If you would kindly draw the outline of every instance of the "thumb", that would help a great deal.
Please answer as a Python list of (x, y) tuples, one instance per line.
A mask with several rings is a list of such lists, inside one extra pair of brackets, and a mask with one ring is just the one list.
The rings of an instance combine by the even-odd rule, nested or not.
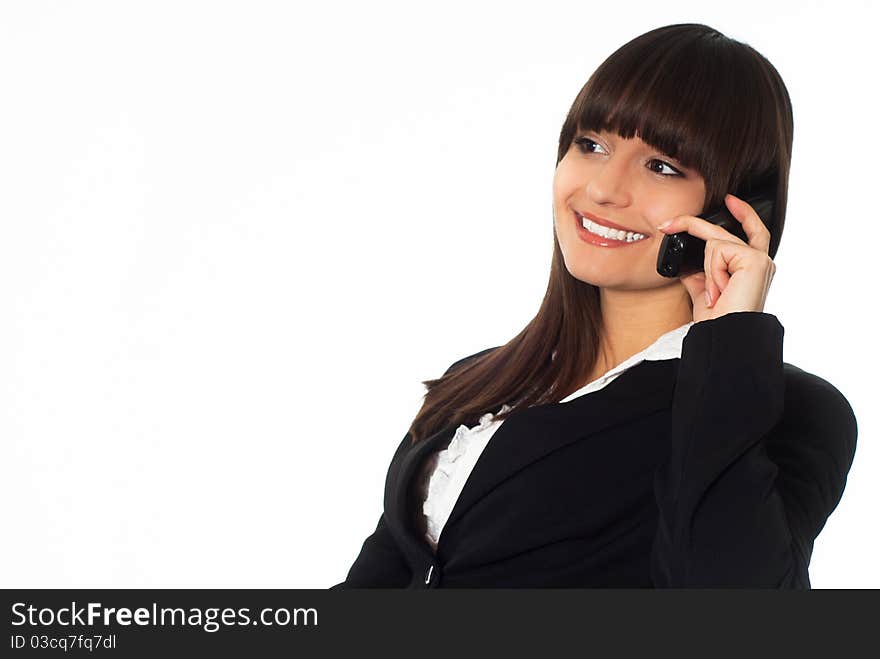
[(705, 297), (706, 283), (706, 275), (704, 271), (700, 271), (680, 278), (681, 283), (683, 284), (690, 296), (693, 304), (695, 308), (702, 308), (707, 306)]

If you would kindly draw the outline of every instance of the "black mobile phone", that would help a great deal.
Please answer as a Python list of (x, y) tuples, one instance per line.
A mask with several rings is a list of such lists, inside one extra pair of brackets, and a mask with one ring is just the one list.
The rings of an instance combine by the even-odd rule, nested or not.
[[(683, 276), (704, 270), (705, 250), (705, 241), (685, 231), (666, 235), (661, 242), (657, 262), (657, 272), (662, 276), (671, 278)], [(775, 186), (765, 186), (749, 194), (738, 196), (752, 206), (766, 226), (770, 226), (772, 218), (776, 194)], [(747, 243), (748, 239), (740, 223), (730, 212), (722, 201), (721, 206), (712, 211), (698, 216), (727, 230)]]

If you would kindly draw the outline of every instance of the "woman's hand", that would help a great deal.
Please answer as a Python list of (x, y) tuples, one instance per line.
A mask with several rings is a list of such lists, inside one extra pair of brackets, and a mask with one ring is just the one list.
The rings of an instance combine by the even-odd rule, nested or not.
[(769, 255), (770, 233), (752, 207), (744, 201), (732, 195), (726, 195), (725, 204), (735, 218), (740, 221), (749, 240), (748, 244), (721, 227), (696, 216), (680, 215), (657, 228), (667, 234), (686, 231), (706, 242), (704, 272), (691, 273), (680, 278), (692, 299), (694, 322), (716, 318), (735, 311), (763, 311), (768, 291), (776, 269), (775, 264)]

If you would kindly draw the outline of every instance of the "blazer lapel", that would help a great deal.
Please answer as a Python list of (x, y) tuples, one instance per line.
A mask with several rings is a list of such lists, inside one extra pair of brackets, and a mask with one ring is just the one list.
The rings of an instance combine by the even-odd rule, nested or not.
[[(585, 440), (610, 428), (670, 406), (679, 358), (657, 361), (644, 361), (627, 370), (603, 388), (563, 403), (545, 404), (522, 410), (506, 420), (495, 433), (482, 453), (470, 474), (444, 528), (452, 524), (467, 510), (502, 482), (530, 464), (572, 442)], [(385, 496), (386, 511), (414, 538), (416, 534), (409, 516), (411, 487), (421, 465), (430, 453), (447, 445), (457, 428), (449, 426), (404, 451), (401, 458), (393, 466)], [(428, 547), (422, 538), (418, 537), (419, 542)]]
[[(418, 473), (418, 468), (431, 452), (449, 444), (457, 427), (448, 426), (419, 442), (414, 446), (407, 444), (400, 457), (392, 462), (387, 479), (384, 500), (385, 513), (391, 528), (411, 540), (415, 540), (421, 550), (430, 554), (431, 550), (426, 541), (418, 534), (414, 524), (413, 516), (415, 512), (411, 508), (411, 487), (415, 484), (414, 479)], [(410, 442), (411, 438), (408, 433), (404, 442)]]

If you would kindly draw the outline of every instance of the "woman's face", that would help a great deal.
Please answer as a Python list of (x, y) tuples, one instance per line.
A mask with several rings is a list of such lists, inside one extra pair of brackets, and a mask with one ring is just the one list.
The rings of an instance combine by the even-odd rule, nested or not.
[[(615, 133), (577, 132), (569, 149), (557, 166), (553, 181), (553, 198), (555, 231), (568, 271), (579, 280), (604, 288), (634, 290), (667, 285), (674, 281), (657, 274), (656, 264), (660, 243), (665, 235), (655, 227), (665, 221), (681, 214), (697, 215), (702, 209), (705, 196), (705, 181), (699, 174), (649, 146), (636, 136), (630, 139), (622, 139)], [(621, 242), (597, 236), (594, 243), (589, 241), (577, 213), (594, 215), (599, 224), (607, 221), (646, 236), (641, 240)]]

